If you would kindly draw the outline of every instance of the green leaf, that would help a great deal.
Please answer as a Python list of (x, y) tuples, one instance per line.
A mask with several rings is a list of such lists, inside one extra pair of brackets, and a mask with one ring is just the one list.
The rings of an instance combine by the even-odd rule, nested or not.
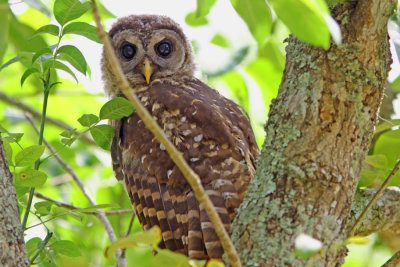
[(25, 57), (22, 55), (18, 55), (20, 56), (17, 56), (9, 60), (0, 67), (0, 71), (5, 68), (14, 63), (17, 62), (23, 58)]
[(124, 98), (120, 97), (116, 97), (104, 104), (101, 109), (100, 112), (99, 116), (101, 120), (106, 119), (120, 119), (127, 116), (131, 115), (134, 110), (134, 107), (131, 102)]
[(47, 174), (41, 171), (32, 169), (22, 171), (16, 175), (15, 180), (15, 184), (19, 186), (33, 187), (37, 187), (42, 185), (46, 182), (47, 178)]
[[(43, 55), (48, 54), (46, 55), (51, 55), (53, 54), (53, 50), (48, 47), (45, 48), (40, 50), (33, 55), (32, 60), (32, 64), (39, 58)], [(43, 61), (47, 60), (46, 58), (45, 60), (41, 60)]]
[(303, 41), (310, 43), (310, 44), (328, 49), (330, 45), (330, 33), (324, 16), (329, 16), (329, 12), (327, 6), (323, 1), (309, 0), (288, 0), (284, 1), (278, 0), (271, 0), (269, 1), (277, 15), (286, 25), (296, 37)]
[(218, 33), (214, 35), (210, 42), (211, 43), (217, 45), (221, 47), (227, 48), (230, 47), (229, 41), (221, 34)]
[(215, 4), (216, 0), (197, 0), (197, 7), (195, 11), (188, 13), (186, 17), (185, 18), (185, 22), (189, 25), (195, 27), (204, 25), (208, 23), (208, 21), (206, 17), (210, 11), (212, 6)]
[(76, 82), (77, 84), (78, 82), (78, 80), (75, 74), (74, 73), (68, 66), (61, 62), (56, 60), (54, 63), (54, 66), (55, 68), (66, 72), (72, 76)]
[(38, 35), (46, 33), (49, 34), (53, 35), (58, 37), (59, 33), (59, 27), (55, 25), (51, 24), (49, 24), (41, 27), (35, 31), (33, 35), (30, 37), (32, 38)]
[(208, 24), (208, 20), (204, 17), (197, 17), (197, 12), (195, 11), (188, 13), (185, 18), (185, 23), (193, 27), (202, 26)]
[(283, 73), (283, 69), (276, 65), (270, 60), (264, 58), (260, 58), (255, 60), (248, 65), (245, 69), (247, 73), (251, 76), (260, 88), (263, 99), (264, 104), (267, 112), (272, 99), (276, 97), (279, 87)]
[(225, 263), (221, 260), (213, 259), (209, 259), (211, 260), (208, 260), (205, 267), (224, 267), (225, 265)]
[(23, 197), (24, 195), (30, 191), (30, 188), (29, 187), (19, 186), (15, 186), (17, 197), (19, 199)]
[(271, 11), (269, 7), (264, 0), (231, 0), (232, 5), (236, 11), (242, 18), (246, 23), (250, 31), (260, 46), (271, 33), (272, 20), (272, 16)]
[(72, 137), (74, 138), (63, 138), (61, 139), (61, 143), (69, 147), (76, 141), (77, 137)]
[(20, 85), (21, 83), (21, 87), (22, 87), (25, 81), (31, 74), (35, 73), (39, 73), (41, 72), (37, 69), (33, 67), (29, 68), (23, 73), (23, 74), (21, 78)]
[(13, 151), (11, 146), (9, 142), (5, 140), (3, 142), (3, 146), (6, 153), (6, 160), (8, 164), (8, 165), (13, 166), (14, 166), (14, 164), (12, 160)]
[(380, 133), (384, 131), (391, 130), (395, 127), (400, 125), (400, 119), (391, 119), (393, 120), (388, 120), (381, 123), (376, 127), (375, 134)]
[[(400, 91), (400, 74), (391, 84), (392, 89), (394, 93), (399, 93)], [(0, 69), (1, 71), (1, 67)]]
[(60, 240), (53, 243), (48, 247), (56, 252), (69, 257), (77, 257), (82, 255), (78, 246), (74, 243), (68, 240)]
[(83, 74), (85, 75), (87, 70), (87, 64), (85, 59), (83, 55), (80, 51), (79, 49), (74, 46), (70, 45), (67, 45), (60, 47), (57, 52), (57, 54), (61, 60), (64, 60), (68, 62), (75, 68)]
[(61, 133), (60, 132), (60, 136), (68, 138), (71, 138), (76, 132), (76, 128), (74, 128), (70, 130), (66, 130)]
[(78, 121), (81, 125), (85, 127), (89, 127), (99, 122), (100, 121), (99, 117), (93, 114), (83, 114), (78, 120)]
[(385, 137), (396, 138), (400, 138), (400, 129), (392, 129), (394, 130), (387, 131), (384, 133)]
[(40, 35), (30, 39), (30, 38), (35, 31), (32, 27), (26, 24), (22, 23), (18, 20), (16, 16), (10, 16), (9, 33), (13, 33), (8, 35), (9, 43), (13, 45), (16, 51), (23, 51), (32, 52), (37, 51), (42, 48), (48, 46), (43, 37)]
[(368, 155), (365, 160), (366, 163), (376, 168), (384, 168), (384, 169), (388, 168), (388, 161), (385, 155), (383, 154), (379, 154), (377, 155)]
[(91, 6), (89, 2), (82, 2), (78, 0), (56, 0), (54, 3), (54, 10), (53, 8), (54, 15), (57, 21), (63, 26), (68, 22), (75, 19), (79, 18), (81, 16), (89, 10)]
[(367, 244), (371, 242), (372, 241), (368, 239), (368, 238), (360, 236), (355, 236), (348, 238), (346, 242), (348, 244), (352, 244), (350, 243), (361, 245)]
[(245, 81), (243, 77), (238, 72), (232, 71), (221, 76), (222, 79), (226, 84), (229, 88), (231, 93), (233, 94), (234, 98), (236, 98), (241, 106), (248, 112), (249, 112), (249, 100), (248, 89)]
[(2, 14), (0, 17), (0, 26), (1, 24), (0, 31), (0, 63), (2, 63), (3, 59), (4, 56), (7, 49), (8, 44), (7, 46), (9, 27), (9, 18), (10, 14), (9, 5), (4, 1), (5, 2), (0, 2), (0, 14)]
[(35, 251), (39, 248), (39, 246), (42, 241), (39, 237), (36, 237), (32, 238), (26, 242), (26, 246), (28, 254), (29, 255), (33, 255)]
[(37, 214), (38, 213), (42, 216), (49, 215), (52, 207), (53, 203), (48, 201), (42, 201), (34, 204)]
[(16, 154), (15, 159), (15, 166), (19, 167), (28, 166), (36, 162), (44, 152), (45, 146), (41, 145), (33, 145), (22, 150), (18, 153)]
[(197, 17), (203, 17), (209, 14), (210, 11), (212, 6), (216, 3), (216, 0), (197, 0), (197, 6), (196, 13)]
[(19, 142), (24, 134), (25, 133), (8, 133), (8, 135), (7, 136), (3, 138), (3, 140), (8, 141), (10, 143)]
[[(143, 244), (151, 245), (156, 247), (161, 240), (161, 231), (159, 227), (155, 226), (148, 230), (148, 231), (136, 233), (124, 238), (122, 238), (115, 242), (105, 250), (105, 255), (107, 258), (111, 258), (114, 253), (117, 249), (122, 249), (127, 248), (136, 247), (138, 243)], [(175, 265), (171, 265), (169, 266), (173, 266)]]
[(157, 249), (157, 254), (150, 262), (149, 267), (168, 266), (191, 267), (193, 267), (192, 266), (188, 257), (179, 253), (173, 252), (169, 250), (165, 249), (159, 249), (158, 251)]
[(285, 56), (279, 48), (279, 46), (277, 42), (272, 38), (271, 38), (263, 44), (263, 46), (259, 48), (258, 52), (258, 56), (261, 57), (265, 58), (269, 60), (275, 65), (279, 66), (279, 68), (283, 70), (285, 66)]
[(73, 22), (64, 27), (63, 34), (75, 34), (83, 36), (98, 43), (102, 43), (98, 36), (97, 32), (96, 27), (84, 22)]
[(90, 132), (95, 142), (102, 148), (106, 150), (110, 150), (110, 148), (114, 133), (114, 128), (110, 125), (98, 125), (91, 128), (90, 127)]

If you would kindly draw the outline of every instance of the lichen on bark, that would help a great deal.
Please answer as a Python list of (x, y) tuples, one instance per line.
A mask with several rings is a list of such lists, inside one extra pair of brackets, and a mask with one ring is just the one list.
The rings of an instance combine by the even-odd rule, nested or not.
[[(239, 211), (232, 228), (232, 238), (245, 266), (302, 266), (307, 262), (294, 255), (294, 239), (301, 233), (306, 233), (322, 241), (325, 249), (342, 242), (346, 239), (346, 228), (355, 190), (374, 129), (391, 59), (389, 50), (386, 25), (395, 1), (363, 0), (356, 3), (337, 4), (331, 9), (333, 17), (339, 22), (343, 36), (343, 41), (341, 45), (332, 44), (328, 50), (317, 48), (290, 37), (286, 48), (287, 56), (285, 70), (277, 98), (273, 100), (266, 128), (266, 138), (258, 164), (256, 177), (248, 189), (246, 197)], [(342, 264), (346, 249), (337, 249), (330, 252), (317, 260), (316, 266), (334, 266)]]

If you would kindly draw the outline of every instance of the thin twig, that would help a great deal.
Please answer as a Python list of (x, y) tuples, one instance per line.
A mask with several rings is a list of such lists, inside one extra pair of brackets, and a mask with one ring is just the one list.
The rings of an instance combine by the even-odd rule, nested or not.
[(37, 252), (35, 254), (29, 261), (30, 264), (33, 264), (35, 259), (38, 257), (45, 247), (50, 240), (53, 235), (53, 233), (52, 232), (48, 232), (44, 240), (41, 242)]
[[(45, 122), (47, 110), (47, 106), (50, 87), (49, 89), (50, 71), (50, 69), (49, 69), (46, 76), (46, 82), (42, 82), (44, 83), (44, 90), (42, 108), (41, 121), (40, 126), (40, 130), (38, 130), (38, 137), (39, 135), (38, 145), (42, 145), (42, 143), (44, 136)], [(22, 227), (25, 231), (27, 223), (27, 222), (31, 207), (35, 190), (35, 188), (31, 187), (23, 218), (22, 223)], [(39, 170), (40, 163), (40, 159), (41, 158), (37, 159), (34, 165), (34, 170)], [(58, 46), (59, 42), (57, 45)]]
[(395, 175), (399, 170), (400, 168), (400, 160), (398, 160), (393, 168), (391, 172), (382, 184), (379, 189), (369, 203), (352, 228), (349, 233), (348, 237), (352, 237), (354, 234), (357, 228), (363, 220), (378, 198)]
[[(53, 153), (55, 158), (62, 167), (67, 173), (71, 175), (72, 179), (76, 182), (78, 186), (83, 193), (90, 204), (94, 206), (97, 205), (95, 199), (91, 195), (84, 185), (82, 181), (76, 173), (73, 168), (68, 165), (56, 152), (54, 148), (48, 141), (44, 139), (43, 141), (48, 149)], [(110, 240), (112, 243), (117, 241), (117, 239), (113, 229), (108, 219), (104, 213), (97, 213), (95, 214), (103, 225), (108, 235)], [(127, 265), (125, 259), (121, 258), (121, 251), (117, 249), (116, 253), (116, 257), (118, 262), (118, 266), (122, 267)], [(34, 128), (36, 132), (39, 132), (34, 122), (32, 117), (28, 114), (26, 114), (26, 117), (31, 124)]]
[[(11, 97), (2, 92), (0, 92), (0, 100), (6, 103), (10, 104), (19, 109), (29, 113), (32, 114), (33, 117), (37, 119), (41, 119), (41, 115), (39, 112), (32, 108), (20, 102), (14, 98)], [(51, 124), (68, 131), (72, 130), (73, 128), (67, 124), (59, 120), (51, 118), (47, 116), (46, 117), (46, 123), (47, 123)], [(79, 138), (83, 141), (88, 144), (97, 146), (93, 140), (84, 135), (83, 135)], [(77, 132), (77, 135), (79, 135), (79, 132)]]
[(147, 127), (154, 135), (159, 142), (164, 145), (171, 158), (178, 167), (192, 188), (199, 203), (203, 205), (210, 219), (221, 242), (223, 248), (229, 259), (232, 266), (241, 266), (240, 260), (235, 248), (229, 236), (224, 227), (220, 218), (207, 194), (205, 192), (199, 177), (190, 167), (184, 159), (182, 155), (168, 139), (162, 130), (139, 100), (130, 86), (125, 76), (115, 55), (108, 36), (103, 28), (96, 4), (95, 0), (92, 0), (91, 3), (98, 34), (103, 43), (106, 54), (113, 72), (117, 80), (120, 89), (127, 99), (132, 102), (136, 109), (137, 113)]
[[(82, 209), (81, 207), (77, 207), (73, 205), (54, 200), (38, 192), (35, 192), (34, 195), (35, 197), (51, 202), (57, 206), (67, 208), (65, 209), (73, 210), (77, 210)], [(98, 212), (86, 212), (85, 210), (85, 214), (94, 215), (98, 214), (99, 213), (103, 213), (107, 216), (112, 215), (131, 214), (133, 213), (134, 215), (134, 210), (128, 209), (124, 209), (126, 210), (120, 210), (104, 211), (102, 210)]]
[[(134, 221), (136, 215), (137, 214), (133, 213), (130, 221), (126, 236), (127, 237), (129, 236), (132, 230)], [(124, 248), (123, 250), (122, 248), (122, 254), (124, 258), (126, 255), (126, 248)]]

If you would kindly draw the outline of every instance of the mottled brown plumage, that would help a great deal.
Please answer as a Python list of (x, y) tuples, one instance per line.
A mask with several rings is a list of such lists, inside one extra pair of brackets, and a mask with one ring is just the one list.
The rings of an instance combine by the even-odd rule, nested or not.
[[(119, 19), (109, 32), (115, 51), (121, 62), (122, 69), (136, 94), (192, 168), (199, 176), (206, 192), (212, 201), (223, 223), (228, 230), (244, 197), (246, 189), (255, 172), (255, 161), (259, 153), (251, 127), (245, 112), (236, 104), (222, 96), (216, 91), (193, 77), (194, 66), (192, 50), (190, 44), (177, 24), (167, 17), (146, 15), (148, 16), (130, 16)], [(183, 253), (194, 259), (221, 258), (223, 251), (217, 235), (203, 206), (198, 203), (193, 192), (180, 171), (170, 158), (164, 146), (160, 144), (146, 127), (135, 111), (131, 116), (114, 122), (115, 134), (111, 150), (114, 169), (117, 179), (124, 180), (126, 188), (141, 224), (144, 229), (157, 225), (161, 228), (163, 240), (159, 246)], [(120, 91), (110, 70), (107, 59), (103, 57), (102, 65), (106, 91), (111, 97), (120, 96)]]

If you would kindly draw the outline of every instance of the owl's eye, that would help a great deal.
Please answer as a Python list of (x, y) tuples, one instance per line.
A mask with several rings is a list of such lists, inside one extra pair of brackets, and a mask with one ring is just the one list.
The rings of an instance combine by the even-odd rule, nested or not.
[(160, 56), (165, 58), (169, 56), (172, 52), (173, 50), (173, 46), (171, 42), (167, 40), (164, 40), (155, 45), (155, 49), (156, 53)]
[(136, 46), (132, 44), (129, 43), (125, 43), (127, 44), (122, 45), (120, 49), (121, 50), (121, 54), (125, 59), (130, 60), (135, 56), (136, 52)]

